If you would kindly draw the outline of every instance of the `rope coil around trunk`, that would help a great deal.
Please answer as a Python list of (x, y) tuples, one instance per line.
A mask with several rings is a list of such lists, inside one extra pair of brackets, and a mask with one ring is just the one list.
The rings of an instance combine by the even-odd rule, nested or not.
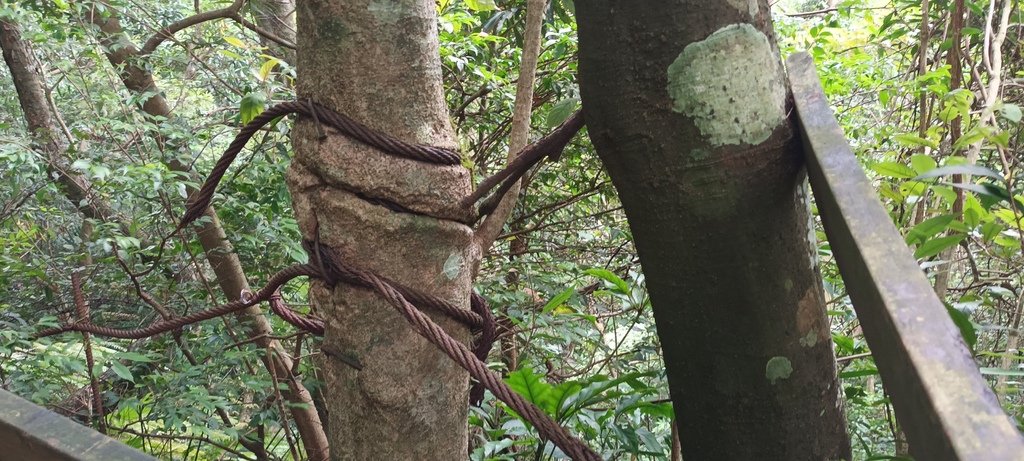
[[(535, 426), (542, 437), (551, 441), (573, 459), (585, 461), (600, 461), (600, 456), (533, 404), (514, 391), (496, 374), (487, 368), (485, 361), (497, 335), (494, 318), (482, 297), (473, 292), (470, 310), (463, 309), (435, 296), (397, 284), (374, 273), (345, 265), (333, 250), (314, 241), (304, 241), (303, 246), (310, 255), (311, 263), (290, 266), (273, 275), (265, 286), (254, 293), (244, 292), (239, 300), (181, 317), (159, 321), (138, 329), (122, 330), (94, 325), (87, 320), (42, 331), (33, 336), (37, 338), (72, 331), (87, 332), (109, 337), (137, 339), (175, 330), (187, 325), (232, 313), (266, 301), (275, 313), (294, 326), (317, 335), (324, 335), (323, 319), (299, 314), (287, 307), (280, 295), (279, 288), (292, 279), (303, 276), (319, 279), (331, 285), (342, 282), (371, 289), (383, 297), (409, 321), (414, 330), (441, 350), (469, 373), (478, 383), (471, 391), (471, 401), (480, 402), (484, 387)], [(221, 179), (244, 146), (259, 129), (277, 117), (297, 113), (314, 118), (320, 131), (323, 123), (350, 137), (389, 154), (438, 165), (455, 165), (462, 162), (459, 153), (442, 148), (409, 143), (371, 129), (342, 114), (313, 102), (291, 101), (270, 107), (243, 127), (221, 157), (200, 189), (192, 198), (176, 230), (180, 230), (203, 214), (209, 205)], [(485, 180), (477, 191), (462, 201), (460, 205), (470, 207), (496, 187), (496, 191), (484, 203), (478, 216), (490, 213), (511, 185), (545, 157), (556, 158), (583, 125), (582, 115), (578, 112), (548, 136), (526, 147), (514, 162), (497, 174)], [(463, 323), (479, 334), (472, 351), (445, 331), (415, 305), (433, 308)]]

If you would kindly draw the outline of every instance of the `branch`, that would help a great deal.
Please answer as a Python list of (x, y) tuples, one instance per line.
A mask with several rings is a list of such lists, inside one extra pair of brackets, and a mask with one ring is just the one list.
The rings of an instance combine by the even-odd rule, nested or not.
[[(528, 0), (526, 11), (526, 26), (519, 79), (517, 85), (508, 160), (510, 164), (515, 160), (515, 153), (527, 146), (532, 110), (532, 103), (538, 58), (540, 51), (541, 27), (547, 0)], [(518, 181), (512, 183), (495, 208), (480, 225), (475, 233), (474, 238), (482, 253), (486, 253), (503, 227), (517, 200), (520, 185)]]
[(235, 0), (232, 4), (224, 8), (197, 14), (173, 23), (158, 31), (146, 41), (139, 53), (140, 56), (146, 56), (150, 54), (162, 43), (166, 40), (172, 38), (174, 34), (186, 28), (205, 22), (217, 19), (234, 19), (239, 16), (237, 13), (243, 5), (246, 0)]

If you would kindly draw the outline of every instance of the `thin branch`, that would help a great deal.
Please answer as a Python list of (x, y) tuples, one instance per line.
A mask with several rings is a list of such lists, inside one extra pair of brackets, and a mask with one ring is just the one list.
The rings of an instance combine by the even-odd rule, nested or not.
[(145, 43), (139, 53), (140, 56), (146, 56), (150, 54), (162, 43), (168, 39), (172, 38), (174, 34), (186, 28), (205, 22), (218, 19), (233, 19), (237, 17), (237, 13), (243, 5), (246, 0), (235, 0), (232, 4), (224, 8), (205, 12), (194, 15), (173, 23), (160, 30), (150, 37)]

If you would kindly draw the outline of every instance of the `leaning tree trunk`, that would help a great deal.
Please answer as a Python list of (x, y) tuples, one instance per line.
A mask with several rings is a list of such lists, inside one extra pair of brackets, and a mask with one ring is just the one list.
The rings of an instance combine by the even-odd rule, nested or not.
[[(481, 256), (470, 228), (457, 222), (454, 204), (470, 190), (469, 172), (461, 166), (438, 166), (391, 156), (325, 129), (327, 137), (321, 140), (313, 120), (299, 120), (293, 135), (295, 154), (288, 178), (303, 236), (339, 251), (349, 265), (372, 270), (406, 286), (415, 287), (468, 309), (472, 270)], [(419, 335), (386, 301), (369, 291), (342, 284), (331, 288), (315, 282), (309, 298), (326, 322), (322, 365), (329, 418), (328, 431), (333, 459), (464, 459), (467, 447), (468, 374)], [(368, 126), (407, 141), (452, 148), (456, 145), (442, 94), (435, 2), (431, 0), (378, 1), (374, 0), (306, 0), (298, 3), (297, 93), (346, 114)], [(468, 329), (451, 320), (434, 314), (435, 321), (462, 341), (469, 341)], [(360, 362), (360, 371), (335, 358), (340, 354)]]
[(618, 190), (632, 229), (652, 299), (685, 459), (706, 460), (759, 459), (849, 459), (850, 453), (813, 238), (803, 162), (794, 130), (787, 118), (787, 90), (766, 2), (753, 0), (659, 2), (644, 0), (626, 4), (610, 0), (577, 1), (580, 42), (580, 86), (589, 133)]

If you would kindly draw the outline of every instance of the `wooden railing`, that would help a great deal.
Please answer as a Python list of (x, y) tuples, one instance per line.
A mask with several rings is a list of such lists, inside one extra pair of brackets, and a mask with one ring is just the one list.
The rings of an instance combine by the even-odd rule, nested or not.
[(155, 458), (86, 427), (0, 389), (0, 460), (48, 461), (52, 460), (83, 461), (153, 461)]
[(1024, 461), (1024, 439), (1003, 411), (953, 322), (880, 202), (853, 153), (826, 100), (811, 58), (804, 52), (787, 59), (787, 68), (800, 125), (810, 182), (824, 228), (855, 310), (900, 423), (907, 436), (912, 455), (919, 461), (969, 460), (1000, 461)]

